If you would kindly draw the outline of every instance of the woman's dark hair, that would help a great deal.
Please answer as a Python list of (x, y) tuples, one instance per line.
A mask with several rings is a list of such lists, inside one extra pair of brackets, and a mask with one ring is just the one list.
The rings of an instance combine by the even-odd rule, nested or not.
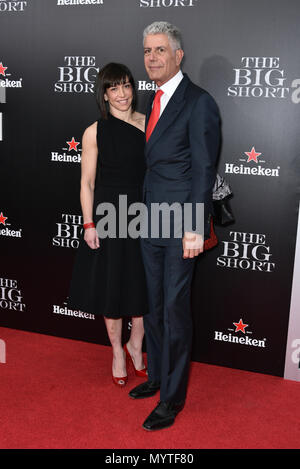
[(104, 95), (107, 89), (108, 88), (123, 84), (129, 81), (132, 87), (133, 97), (132, 103), (131, 107), (133, 112), (135, 111), (137, 98), (135, 84), (132, 74), (128, 68), (125, 65), (117, 63), (109, 63), (100, 70), (97, 76), (95, 87), (95, 92), (96, 100), (100, 110), (101, 116), (103, 119), (107, 119), (109, 110), (108, 103), (104, 100)]

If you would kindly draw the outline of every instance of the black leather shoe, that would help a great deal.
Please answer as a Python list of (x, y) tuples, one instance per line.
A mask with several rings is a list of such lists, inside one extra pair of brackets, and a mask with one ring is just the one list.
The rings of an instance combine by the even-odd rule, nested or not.
[(129, 396), (134, 399), (138, 399), (150, 397), (156, 394), (160, 387), (160, 384), (151, 382), (152, 381), (147, 381), (137, 386), (129, 392)]
[(184, 402), (179, 403), (163, 402), (160, 401), (157, 406), (148, 417), (143, 424), (143, 428), (148, 431), (151, 431), (163, 429), (169, 427), (174, 424), (176, 416), (184, 407)]

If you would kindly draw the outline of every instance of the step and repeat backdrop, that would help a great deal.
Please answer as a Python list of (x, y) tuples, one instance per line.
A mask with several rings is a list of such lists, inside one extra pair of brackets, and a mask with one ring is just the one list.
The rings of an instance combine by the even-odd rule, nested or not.
[[(149, 94), (155, 87), (144, 71), (142, 33), (147, 25), (159, 19), (176, 24), (182, 32), (185, 55), (183, 69), (193, 81), (211, 93), (218, 104), (222, 118), (222, 144), (218, 171), (230, 185), (233, 193), (230, 203), (236, 221), (230, 225), (216, 227), (219, 244), (198, 259), (193, 284), (192, 306), (194, 322), (193, 360), (212, 364), (282, 376), (288, 367), (287, 378), (299, 380), (300, 327), (295, 301), (291, 309), (291, 299), (299, 286), (299, 269), (294, 271), (299, 199), (300, 118), (299, 1), (295, 0), (238, 1), (234, 0), (32, 0), (22, 1), (0, 0), (0, 152), (1, 177), (0, 222), (1, 263), (0, 282), (0, 326), (109, 345), (103, 317), (69, 309), (66, 304), (71, 274), (82, 225), (82, 217), (79, 198), (80, 180), (81, 142), (84, 129), (100, 117), (94, 96), (94, 83), (98, 69), (112, 61), (124, 63), (133, 71), (138, 91), (138, 110), (144, 112)], [(124, 327), (124, 341), (130, 330), (130, 320)], [(288, 342), (289, 324), (293, 324), (293, 334)]]

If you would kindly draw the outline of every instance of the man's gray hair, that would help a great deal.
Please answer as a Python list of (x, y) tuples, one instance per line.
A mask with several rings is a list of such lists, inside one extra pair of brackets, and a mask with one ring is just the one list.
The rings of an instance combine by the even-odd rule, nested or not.
[(156, 21), (146, 27), (143, 33), (143, 40), (145, 40), (146, 36), (150, 34), (152, 35), (159, 34), (164, 34), (168, 37), (170, 44), (174, 51), (178, 49), (182, 49), (182, 45), (181, 34), (180, 30), (175, 26), (167, 22), (163, 21)]

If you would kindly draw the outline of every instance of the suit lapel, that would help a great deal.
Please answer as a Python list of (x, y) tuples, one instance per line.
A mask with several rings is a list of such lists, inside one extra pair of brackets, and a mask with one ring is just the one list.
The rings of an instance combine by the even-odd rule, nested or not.
[(146, 111), (145, 130), (147, 127), (148, 123), (152, 109), (153, 99), (154, 101), (155, 92), (152, 92), (148, 101)]
[[(181, 81), (178, 86), (168, 103), (157, 123), (146, 145), (146, 156), (148, 156), (150, 151), (152, 147), (167, 129), (174, 121), (177, 117), (181, 111), (184, 106), (185, 102), (185, 98), (184, 97), (186, 88), (190, 81), (186, 74)], [(146, 117), (146, 125), (147, 125), (151, 111), (151, 108), (154, 97), (153, 95), (148, 107)]]

